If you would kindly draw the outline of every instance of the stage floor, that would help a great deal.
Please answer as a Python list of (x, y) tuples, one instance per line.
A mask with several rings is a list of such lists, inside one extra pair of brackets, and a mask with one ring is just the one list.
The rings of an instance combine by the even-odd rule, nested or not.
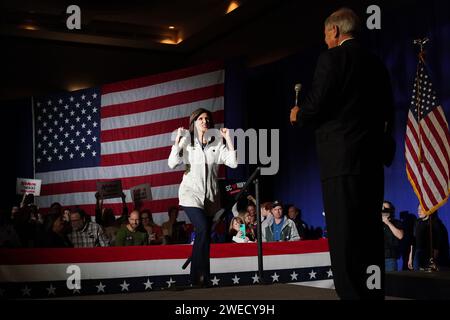
[(450, 300), (450, 269), (446, 268), (442, 268), (437, 272), (432, 272), (418, 271), (416, 272), (408, 271), (390, 272), (386, 274), (386, 294), (412, 299), (427, 300)]
[[(335, 290), (290, 284), (270, 284), (270, 285), (227, 287), (210, 288), (200, 289), (188, 289), (180, 291), (172, 290), (164, 290), (150, 292), (115, 294), (67, 297), (50, 299), (53, 300), (220, 300), (224, 301), (231, 300), (328, 300), (339, 300)], [(386, 297), (386, 300), (402, 300), (401, 298), (391, 297)]]

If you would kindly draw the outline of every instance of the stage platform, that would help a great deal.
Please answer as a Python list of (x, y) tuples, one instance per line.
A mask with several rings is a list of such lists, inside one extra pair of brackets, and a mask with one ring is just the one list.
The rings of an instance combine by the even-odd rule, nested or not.
[[(257, 250), (256, 244), (213, 244), (211, 250), (211, 288), (178, 290), (175, 288), (186, 287), (189, 276), (189, 267), (183, 270), (181, 267), (191, 252), (191, 245), (98, 248), (86, 249), (0, 249), (0, 299), (119, 299), (123, 300), (134, 299), (156, 300), (160, 299), (227, 300), (257, 300), (261, 299), (278, 300), (331, 300), (338, 299), (334, 290), (332, 272), (326, 238), (315, 241), (306, 241), (279, 243), (264, 243), (264, 267), (263, 280), (258, 277)], [(442, 269), (434, 273), (405, 271), (386, 274), (386, 296), (413, 299), (450, 299), (450, 271)], [(74, 275), (73, 268), (78, 269), (80, 289), (70, 288)]]
[[(75, 249), (0, 249), (0, 299), (43, 299), (48, 298), (117, 295), (132, 295), (140, 293), (163, 294), (170, 288), (187, 286), (190, 269), (182, 267), (192, 250), (191, 245), (172, 245), (168, 246), (118, 247)], [(209, 285), (237, 292), (241, 291), (241, 287), (250, 286), (260, 287), (261, 282), (273, 284), (284, 283), (295, 283), (324, 288), (333, 288), (333, 283), (327, 239), (320, 240), (276, 243), (263, 243), (264, 263), (263, 279), (259, 278), (258, 270), (257, 247), (255, 243), (243, 244), (212, 244), (211, 249), (211, 277)], [(75, 287), (77, 278), (79, 287)]]
[(416, 271), (418, 272), (408, 271), (391, 272), (386, 274), (386, 294), (391, 296), (423, 300), (450, 300), (450, 270), (441, 268), (440, 271), (434, 272)]
[(338, 300), (335, 290), (291, 284), (271, 284), (269, 285), (256, 285), (233, 287), (221, 287), (200, 289), (170, 290), (164, 290), (148, 292), (117, 294), (82, 296), (59, 298), (54, 298), (60, 300), (210, 300), (233, 301), (258, 300)]
[[(306, 300), (340, 300), (334, 289), (327, 289), (295, 284), (270, 284), (268, 285), (259, 285), (232, 287), (223, 287), (199, 289), (175, 290), (165, 290), (150, 292), (99, 295), (81, 296), (58, 298), (54, 298), (50, 300), (171, 300), (175, 301), (179, 300), (188, 301), (198, 300), (243, 301), (254, 300), (259, 301), (270, 300), (283, 301)], [(407, 300), (403, 298), (387, 296), (385, 300)]]

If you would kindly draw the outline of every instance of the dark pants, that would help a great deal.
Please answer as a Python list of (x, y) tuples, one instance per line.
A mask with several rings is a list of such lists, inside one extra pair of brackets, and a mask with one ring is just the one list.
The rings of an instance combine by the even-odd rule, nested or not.
[[(334, 283), (337, 293), (341, 299), (384, 299), (384, 239), (381, 215), (384, 185), (383, 170), (377, 174), (345, 176), (340, 176), (322, 181), (323, 197)], [(378, 266), (381, 272), (378, 278), (382, 289), (369, 289), (367, 282), (373, 283), (369, 277), (374, 274), (368, 267), (373, 265)]]
[(209, 281), (210, 269), (210, 248), (211, 234), (212, 218), (206, 216), (204, 210), (196, 207), (183, 207), (184, 210), (194, 226), (195, 238), (192, 250), (190, 272), (191, 280), (193, 284), (199, 284), (200, 277), (203, 276), (204, 282), (206, 285)]

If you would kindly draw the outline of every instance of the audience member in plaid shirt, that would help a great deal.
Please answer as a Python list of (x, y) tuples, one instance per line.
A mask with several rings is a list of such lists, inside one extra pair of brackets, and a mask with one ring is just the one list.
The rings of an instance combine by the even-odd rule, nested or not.
[(70, 240), (75, 248), (90, 247), (102, 247), (109, 246), (109, 240), (105, 233), (100, 225), (90, 220), (90, 219), (82, 209), (75, 209), (70, 215), (70, 221), (72, 229), (71, 233), (67, 234)]

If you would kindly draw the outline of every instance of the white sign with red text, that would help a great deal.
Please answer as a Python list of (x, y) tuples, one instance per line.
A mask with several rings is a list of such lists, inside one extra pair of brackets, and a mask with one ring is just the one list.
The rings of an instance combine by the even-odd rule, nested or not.
[(41, 188), (41, 184), (42, 180), (34, 179), (21, 178), (17, 178), (16, 187), (16, 193), (20, 195), (27, 194), (32, 194), (35, 196), (39, 196), (40, 194)]

